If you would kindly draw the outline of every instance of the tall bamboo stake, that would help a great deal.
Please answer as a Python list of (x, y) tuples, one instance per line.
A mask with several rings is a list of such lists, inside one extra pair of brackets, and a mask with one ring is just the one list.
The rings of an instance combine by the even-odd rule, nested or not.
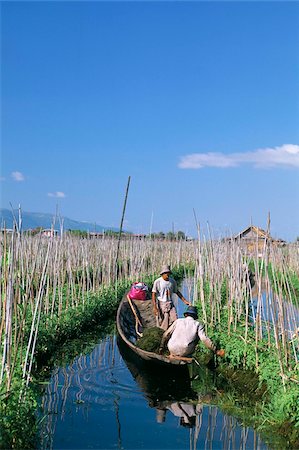
[(126, 208), (128, 194), (130, 183), (131, 178), (129, 175), (128, 179), (125, 196), (123, 207), (122, 215), (121, 220), (119, 232), (118, 242), (117, 245), (116, 260), (115, 264), (117, 268), (118, 263), (119, 253), (121, 237), (122, 232), (123, 224)]

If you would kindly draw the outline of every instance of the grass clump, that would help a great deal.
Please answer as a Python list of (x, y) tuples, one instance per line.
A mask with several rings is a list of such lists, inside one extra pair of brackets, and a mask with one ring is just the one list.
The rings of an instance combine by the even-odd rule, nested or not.
[(137, 342), (137, 346), (141, 349), (146, 351), (158, 353), (159, 351), (160, 346), (162, 337), (164, 332), (164, 330), (158, 327), (151, 327), (153, 328), (148, 328), (144, 329), (143, 334), (143, 335)]

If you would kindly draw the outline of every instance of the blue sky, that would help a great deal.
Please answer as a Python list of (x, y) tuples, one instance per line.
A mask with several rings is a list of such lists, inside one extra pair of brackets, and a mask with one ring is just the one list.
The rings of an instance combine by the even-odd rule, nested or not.
[(2, 37), (1, 64), (2, 96), (1, 207), (20, 206), (26, 211), (54, 213), (57, 204), (62, 215), (78, 220), (92, 221), (108, 227), (119, 226), (128, 176), (131, 180), (124, 227), (135, 232), (158, 231), (181, 230), (196, 236), (194, 209), (204, 231), (208, 222), (215, 235), (239, 232), (251, 223), (266, 228), (268, 210), (271, 215), (271, 232), (276, 237), (293, 241), (299, 234), (299, 2), (1, 2)]

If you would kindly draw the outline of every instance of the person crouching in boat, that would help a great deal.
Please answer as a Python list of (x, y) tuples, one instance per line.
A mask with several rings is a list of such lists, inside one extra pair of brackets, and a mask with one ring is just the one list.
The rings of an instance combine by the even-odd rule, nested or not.
[(158, 319), (159, 325), (162, 329), (167, 330), (170, 325), (178, 318), (177, 314), (176, 309), (173, 302), (173, 294), (176, 294), (187, 306), (192, 304), (186, 300), (182, 293), (178, 290), (176, 281), (171, 277), (171, 270), (169, 265), (165, 265), (162, 269), (160, 273), (160, 277), (154, 281), (152, 290), (152, 294), (153, 310), (155, 315)]
[(187, 357), (191, 357), (200, 339), (206, 347), (211, 350), (217, 355), (222, 357), (225, 354), (224, 350), (218, 350), (209, 337), (205, 333), (203, 325), (197, 321), (198, 316), (197, 312), (197, 308), (193, 306), (189, 306), (183, 315), (186, 317), (177, 319), (164, 333), (162, 339), (160, 349), (160, 353), (162, 353), (166, 342), (171, 356)]

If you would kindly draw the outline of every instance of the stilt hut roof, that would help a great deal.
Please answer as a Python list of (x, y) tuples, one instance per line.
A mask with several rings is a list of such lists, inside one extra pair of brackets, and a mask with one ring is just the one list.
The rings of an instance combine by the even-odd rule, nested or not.
[(258, 236), (258, 237), (263, 238), (270, 238), (270, 236), (266, 231), (261, 228), (251, 225), (249, 226), (234, 236), (235, 239), (239, 239), (244, 237), (249, 234), (259, 235)]
[(242, 238), (253, 239), (257, 237), (260, 239), (267, 239), (272, 241), (273, 242), (279, 242), (281, 243), (286, 242), (281, 239), (276, 239), (272, 238), (270, 234), (261, 228), (258, 227), (253, 225), (251, 225), (246, 228), (236, 235), (234, 237), (235, 240), (242, 239)]

